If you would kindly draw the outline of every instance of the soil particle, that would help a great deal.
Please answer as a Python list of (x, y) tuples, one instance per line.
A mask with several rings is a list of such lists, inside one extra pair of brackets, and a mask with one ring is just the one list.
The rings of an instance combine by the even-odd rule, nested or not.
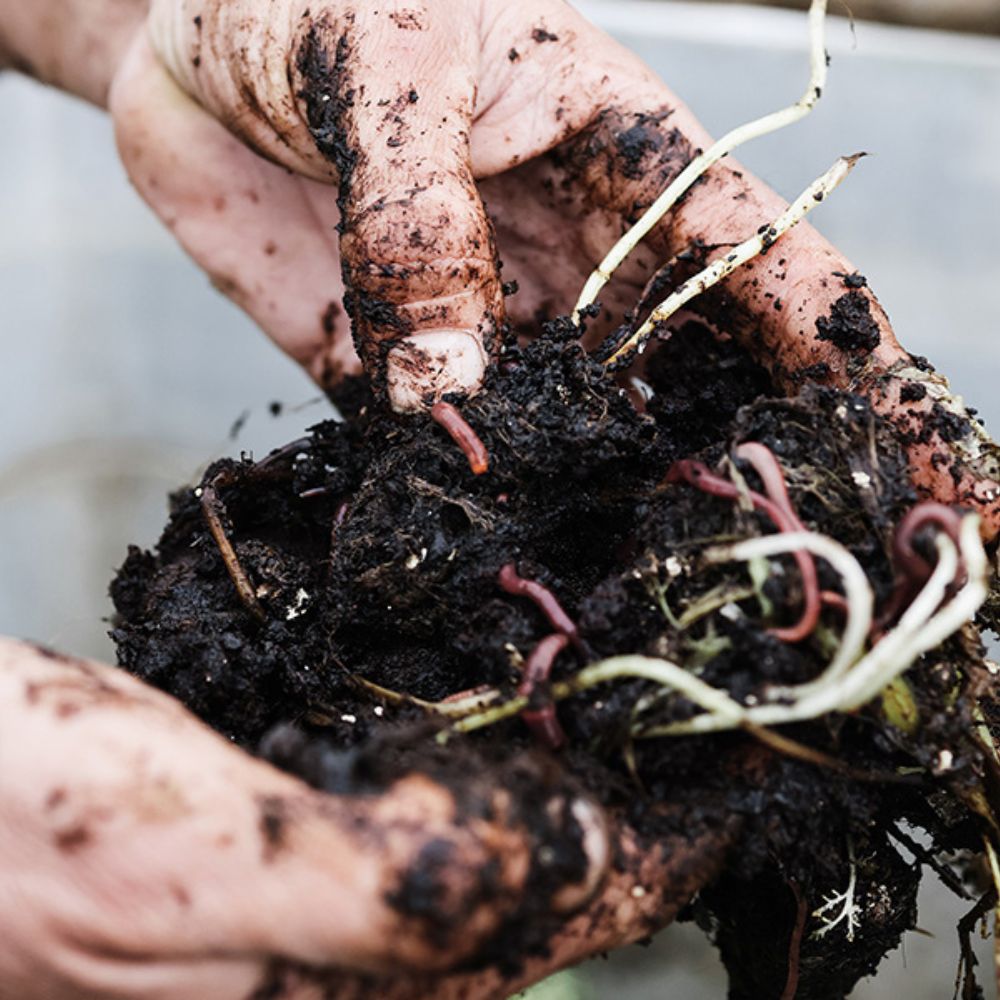
[(871, 304), (867, 296), (855, 289), (846, 293), (833, 303), (829, 317), (820, 317), (816, 322), (818, 340), (831, 342), (836, 347), (846, 352), (859, 352), (870, 353), (881, 341), (881, 334), (878, 325), (871, 314)]
[(533, 41), (539, 44), (558, 41), (558, 36), (548, 31), (543, 27), (537, 27), (533, 29), (531, 37)]
[(918, 402), (924, 399), (928, 393), (925, 385), (919, 382), (907, 382), (900, 388), (900, 399), (902, 403)]
[(858, 272), (850, 274), (839, 272), (833, 272), (835, 277), (841, 278), (844, 284), (848, 289), (855, 290), (867, 287), (868, 282), (866, 278)]
[(263, 846), (263, 859), (268, 862), (273, 861), (284, 845), (287, 821), (287, 810), (285, 801), (277, 796), (261, 796), (258, 801), (259, 815), (259, 825)]
[(296, 59), (297, 69), (305, 84), (297, 96), (305, 102), (309, 128), (318, 149), (336, 168), (338, 177), (338, 206), (344, 220), (351, 189), (352, 178), (358, 156), (346, 123), (348, 114), (354, 103), (356, 92), (346, 71), (350, 56), (350, 45), (346, 34), (340, 35), (331, 54), (328, 25), (322, 21), (311, 26), (299, 48)]
[(77, 824), (55, 832), (53, 839), (55, 846), (63, 853), (74, 853), (82, 849), (91, 843), (93, 838), (90, 829), (82, 824)]
[(595, 205), (620, 210), (631, 220), (638, 217), (693, 158), (694, 150), (679, 129), (665, 127), (674, 110), (670, 107), (663, 107), (647, 113), (625, 113), (613, 108), (603, 110), (592, 125), (554, 150), (550, 155), (556, 167), (563, 175), (562, 184), (567, 188), (579, 188), (587, 192)]

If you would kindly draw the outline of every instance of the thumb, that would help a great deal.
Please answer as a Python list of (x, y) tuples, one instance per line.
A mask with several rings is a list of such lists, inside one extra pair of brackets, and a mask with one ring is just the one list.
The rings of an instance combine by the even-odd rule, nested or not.
[(469, 141), (476, 91), (474, 74), (478, 60), (477, 26), (448, 0), (401, 12), (359, 4), (354, 16), (322, 14), (302, 33), (295, 56), (297, 98), (319, 150), (335, 164), (338, 172), (342, 263), (346, 307), (352, 318), (356, 349), (377, 386), (384, 386), (395, 409), (402, 412), (426, 408), (447, 393), (473, 393), (481, 384), (490, 355), (495, 351), (503, 305), (494, 237), (473, 178)]

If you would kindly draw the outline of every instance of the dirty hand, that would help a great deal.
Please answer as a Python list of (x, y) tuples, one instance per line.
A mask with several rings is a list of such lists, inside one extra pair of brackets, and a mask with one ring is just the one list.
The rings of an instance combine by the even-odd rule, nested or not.
[[(567, 313), (589, 271), (631, 221), (710, 140), (678, 98), (639, 61), (560, 0), (393, 0), (387, 3), (238, 0), (153, 0), (147, 37), (136, 44), (112, 84), (110, 102), (123, 158), (138, 189), (212, 278), (324, 384), (357, 365), (349, 333), (362, 360), (399, 410), (420, 409), (448, 391), (475, 391), (497, 346), (504, 305), (498, 258), (521, 288), (508, 304), (509, 319), (520, 329), (537, 326), (537, 315)], [(782, 200), (733, 164), (715, 168), (650, 240), (604, 302), (611, 314), (631, 305), (654, 264), (701, 241), (714, 246), (741, 241), (783, 210)], [(729, 283), (743, 306), (735, 323), (763, 328), (763, 343), (779, 354), (786, 334), (802, 328), (801, 304), (814, 318), (824, 314), (843, 290), (836, 279), (819, 289), (817, 278), (851, 270), (845, 259), (805, 226), (786, 241), (788, 266), (762, 261)], [(865, 292), (890, 341), (885, 317)]]
[[(505, 307), (498, 260), (520, 289), (507, 303), (507, 319), (521, 332), (536, 329), (539, 316), (568, 313), (586, 276), (622, 232), (710, 139), (677, 97), (636, 58), (559, 0), (397, 0), (385, 3), (238, 0), (153, 0), (148, 36), (137, 41), (113, 83), (110, 101), (123, 158), (138, 189), (212, 277), (324, 385), (363, 364), (400, 412), (421, 409), (448, 392), (475, 392), (498, 348)], [(743, 342), (789, 392), (813, 379), (864, 392), (905, 431), (917, 484), (944, 502), (963, 502), (985, 513), (987, 535), (1000, 527), (1000, 493), (971, 428), (967, 441), (943, 441), (934, 425), (933, 402), (907, 355), (894, 336), (884, 312), (849, 262), (810, 227), (803, 224), (692, 307)], [(648, 239), (603, 297), (607, 317), (631, 307), (656, 264), (693, 247), (721, 248), (741, 242), (780, 214), (785, 202), (729, 159), (713, 168)]]
[[(528, 824), (518, 801), (485, 778), (458, 800), (449, 790), (420, 775), (401, 779), (378, 796), (326, 796), (248, 756), (202, 726), (176, 702), (119, 671), (9, 640), (0, 640), (0, 999), (100, 1000), (104, 998), (242, 1000), (269, 986), (266, 996), (309, 997), (307, 967), (331, 966), (374, 974), (438, 971), (474, 954), (526, 898), (548, 843), (574, 841), (584, 862), (552, 892), (551, 910), (564, 913), (583, 904), (602, 880), (609, 854), (606, 829), (596, 808), (567, 788), (558, 777), (539, 775), (532, 798), (544, 819)], [(594, 938), (556, 943), (547, 963), (535, 963), (534, 975), (639, 932), (641, 924), (623, 909)], [(629, 899), (624, 874), (606, 881), (599, 900)], [(335, 995), (354, 995), (342, 970)], [(651, 891), (649, 903), (668, 916), (662, 895)], [(630, 877), (655, 878), (637, 863)]]
[[(504, 304), (497, 257), (521, 290), (507, 301), (507, 318), (520, 333), (538, 328), (537, 316), (568, 313), (586, 276), (626, 227), (710, 139), (679, 99), (638, 60), (559, 0), (395, 0), (386, 3), (224, 0), (48, 0), (0, 9), (0, 65), (5, 61), (112, 107), (123, 158), (138, 189), (212, 279), (326, 387), (364, 362), (398, 410), (418, 409), (448, 391), (474, 391), (494, 351)], [(963, 435), (940, 434), (935, 387), (901, 348), (873, 294), (850, 278), (855, 268), (805, 223), (691, 307), (742, 342), (789, 393), (814, 380), (863, 392), (902, 429), (917, 486), (944, 503), (961, 503), (981, 512), (990, 537), (1000, 529), (1000, 464), (962, 415)], [(784, 202), (729, 158), (714, 167), (646, 241), (603, 297), (605, 316), (620, 317), (657, 264), (694, 247), (710, 255), (744, 239), (782, 212)]]

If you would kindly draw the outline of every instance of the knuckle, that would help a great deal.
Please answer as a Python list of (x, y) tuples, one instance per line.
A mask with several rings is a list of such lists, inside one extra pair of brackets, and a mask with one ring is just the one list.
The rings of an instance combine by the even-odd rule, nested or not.
[(637, 216), (649, 206), (663, 189), (670, 184), (694, 157), (695, 151), (686, 137), (671, 121), (674, 108), (664, 105), (651, 111), (625, 112), (616, 107), (609, 107), (600, 112), (591, 124), (558, 151), (558, 159), (564, 170), (589, 190), (596, 201), (624, 214)]
[(350, 220), (342, 238), (342, 250), (353, 290), (398, 304), (420, 302), (468, 291), (479, 291), (496, 279), (495, 246), (480, 206), (443, 191), (416, 187), (396, 197), (380, 198)]

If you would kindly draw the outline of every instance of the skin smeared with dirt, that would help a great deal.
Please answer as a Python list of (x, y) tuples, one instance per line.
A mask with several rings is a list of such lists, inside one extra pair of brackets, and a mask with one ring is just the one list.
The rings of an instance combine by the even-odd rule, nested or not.
[[(123, 158), (137, 188), (214, 280), (327, 388), (363, 363), (398, 411), (424, 410), (449, 392), (475, 392), (499, 346), (505, 321), (521, 331), (568, 312), (587, 275), (623, 231), (710, 138), (688, 109), (647, 67), (558, 0), (527, 4), (455, 0), (372, 6), (345, 1), (318, 12), (305, 0), (274, 0), (263, 17), (258, 0), (155, 0), (146, 41), (138, 39), (122, 66), (106, 70), (113, 80), (109, 99)], [(802, 224), (693, 307), (742, 341), (786, 393), (814, 381), (869, 395), (881, 413), (915, 429), (909, 452), (914, 478), (929, 497), (972, 505), (982, 512), (986, 537), (1000, 529), (1000, 458), (974, 434), (950, 441), (938, 434), (930, 404), (910, 397), (913, 365), (870, 289), (854, 282), (855, 268), (811, 227)], [(785, 207), (784, 201), (732, 160), (715, 165), (650, 235), (603, 294), (604, 316), (589, 325), (597, 337), (631, 309), (650, 274), (664, 259), (702, 263), (772, 222)], [(504, 301), (497, 254), (521, 291)], [(335, 316), (329, 304), (344, 294), (348, 309)]]
[[(793, 559), (756, 592), (743, 566), (703, 565), (698, 555), (712, 542), (773, 531), (767, 518), (665, 476), (673, 461), (693, 455), (726, 476), (723, 458), (743, 442), (758, 442), (776, 455), (798, 518), (847, 545), (865, 568), (881, 607), (895, 592), (892, 533), (916, 500), (900, 435), (861, 398), (832, 388), (808, 387), (794, 400), (774, 398), (774, 380), (735, 343), (688, 323), (649, 358), (644, 376), (654, 392), (643, 414), (575, 341), (571, 325), (556, 322), (530, 346), (508, 340), (480, 395), (451, 401), (489, 452), (489, 471), (477, 475), (446, 429), (429, 416), (400, 419), (379, 408), (361, 383), (339, 397), (347, 420), (326, 424), (261, 463), (223, 461), (205, 473), (211, 483), (223, 468), (227, 535), (266, 615), (263, 624), (241, 601), (192, 489), (174, 495), (170, 522), (155, 554), (133, 550), (111, 589), (120, 615), (114, 633), (122, 666), (174, 694), (224, 734), (321, 790), (369, 795), (406, 776), (424, 776), (465, 802), (470, 774), (489, 774), (513, 789), (525, 767), (565, 770), (602, 804), (625, 837), (601, 895), (576, 918), (553, 916), (543, 869), (532, 869), (545, 905), (523, 902), (457, 978), (440, 981), (435, 996), (506, 996), (552, 956), (583, 957), (593, 943), (635, 940), (682, 912), (714, 928), (737, 996), (780, 995), (793, 957), (799, 997), (833, 1000), (870, 972), (912, 924), (920, 869), (893, 845), (903, 821), (928, 830), (935, 853), (979, 849), (981, 826), (967, 803), (992, 766), (971, 735), (988, 674), (974, 631), (957, 636), (913, 667), (905, 689), (914, 725), (900, 730), (876, 703), (856, 715), (794, 726), (787, 734), (833, 763), (789, 756), (744, 734), (629, 741), (638, 702), (648, 703), (642, 718), (659, 725), (691, 716), (692, 705), (635, 680), (607, 684), (554, 705), (566, 743), (553, 754), (521, 718), (437, 745), (445, 721), (411, 699), (437, 701), (490, 684), (513, 696), (522, 684), (524, 663), (561, 620), (536, 591), (513, 585), (509, 568), (553, 594), (579, 641), (560, 643), (532, 698), (594, 660), (624, 652), (668, 657), (741, 698), (815, 677), (827, 661), (826, 645), (842, 626), (840, 609), (824, 604), (818, 632), (792, 645), (769, 633), (801, 617), (802, 590)], [(420, 869), (390, 895), (402, 915), (437, 914), (445, 849), (431, 846)], [(847, 884), (854, 864), (860, 917), (850, 945), (810, 914)], [(279, 987), (320, 975), (295, 964), (271, 970)], [(372, 985), (325, 977), (330, 996), (352, 996)], [(573, 882), (578, 848), (567, 847), (552, 870)], [(415, 985), (379, 980), (380, 996), (409, 996)], [(750, 463), (732, 458), (750, 488), (765, 489)], [(836, 592), (839, 579), (819, 560), (820, 588)], [(770, 886), (767, 918), (755, 916), (753, 899)], [(439, 922), (445, 930), (462, 910), (446, 907)], [(930, 535), (908, 540), (923, 560)], [(810, 917), (795, 937), (802, 899)], [(683, 906), (701, 888), (696, 911)]]
[[(497, 586), (504, 565), (557, 597), (579, 625), (530, 685), (537, 732), (566, 734), (565, 767), (595, 791), (653, 869), (624, 868), (599, 897), (585, 947), (548, 923), (555, 900), (514, 906), (520, 937), (496, 930), (479, 951), (488, 989), (501, 994), (543, 969), (540, 950), (572, 958), (652, 930), (659, 921), (619, 897), (662, 902), (661, 922), (725, 863), (710, 904), (737, 995), (775, 992), (794, 978), (802, 997), (843, 989), (893, 943), (909, 916), (915, 873), (898, 869), (883, 829), (903, 816), (928, 827), (937, 846), (975, 847), (974, 821), (961, 808), (957, 831), (934, 795), (972, 799), (989, 766), (971, 739), (970, 689), (987, 685), (975, 639), (950, 644), (941, 664), (921, 663), (914, 692), (920, 739), (875, 723), (803, 727), (802, 736), (851, 769), (817, 777), (815, 761), (786, 763), (735, 738), (631, 747), (626, 736), (646, 688), (633, 682), (554, 707), (547, 689), (596, 656), (628, 649), (668, 654), (737, 693), (815, 675), (839, 611), (830, 605), (815, 638), (780, 647), (772, 631), (800, 621), (803, 592), (791, 564), (751, 598), (738, 571), (701, 570), (687, 554), (702, 536), (735, 537), (767, 526), (662, 476), (674, 459), (707, 447), (706, 462), (756, 434), (791, 468), (793, 497), (809, 523), (850, 537), (884, 601), (893, 590), (890, 527), (911, 501), (902, 451), (922, 491), (984, 512), (987, 537), (1000, 522), (997, 454), (926, 366), (901, 350), (878, 303), (847, 261), (804, 225), (697, 305), (714, 328), (727, 330), (761, 367), (690, 332), (673, 335), (707, 373), (669, 352), (648, 364), (656, 394), (643, 418), (630, 411), (597, 368), (572, 351), (565, 323), (532, 352), (514, 351), (504, 320), (523, 334), (566, 312), (591, 265), (709, 139), (683, 104), (639, 62), (557, 0), (313, 5), (304, 0), (155, 0), (147, 33), (122, 16), (97, 38), (93, 3), (82, 39), (65, 0), (58, 23), (16, 11), (3, 19), (0, 57), (111, 106), (122, 156), (138, 189), (224, 293), (242, 306), (328, 389), (365, 362), (378, 400), (417, 413), (449, 396), (495, 459), (479, 483), (443, 428), (421, 417), (407, 428), (373, 407), (341, 429), (324, 428), (262, 468), (225, 462), (213, 469), (201, 497), (182, 496), (158, 557), (134, 554), (118, 587), (123, 661), (182, 697), (224, 733), (303, 774), (322, 760), (317, 787), (360, 787), (343, 760), (394, 730), (415, 755), (389, 752), (377, 791), (403, 773), (423, 782), (434, 763), (422, 710), (376, 699), (347, 669), (408, 695), (435, 699), (484, 682), (523, 691), (522, 666), (552, 633), (538, 606)], [(604, 295), (604, 315), (588, 319), (591, 343), (630, 310), (660, 260), (679, 276), (773, 220), (784, 203), (729, 160), (692, 189)], [(442, 884), (449, 850), (432, 842), (416, 868), (387, 889), (393, 916), (446, 935), (496, 886)], [(858, 943), (835, 958), (801, 917), (844, 880), (854, 850), (868, 919)], [(755, 940), (740, 901), (778, 877), (793, 908), (787, 960), (778, 971), (773, 939)], [(536, 752), (529, 716), (470, 740), (502, 783), (520, 751)], [(254, 816), (262, 856), (273, 857), (288, 826), (282, 798), (264, 795)], [(673, 627), (671, 606), (692, 615), (723, 595), (729, 615)], [(862, 394), (897, 425), (894, 436), (855, 397), (817, 392), (809, 383)], [(68, 826), (60, 839), (69, 855), (93, 848), (91, 831)], [(691, 708), (670, 698), (652, 705), (657, 722), (683, 717)], [(459, 772), (439, 773), (446, 803), (468, 791)], [(896, 794), (896, 767), (920, 766), (920, 775)], [(535, 812), (525, 822), (544, 841), (552, 817)], [(804, 389), (794, 404), (739, 404)], [(560, 838), (560, 871), (572, 876), (573, 844)], [(67, 57), (84, 49), (84, 73)], [(830, 803), (805, 817), (804, 802)]]

